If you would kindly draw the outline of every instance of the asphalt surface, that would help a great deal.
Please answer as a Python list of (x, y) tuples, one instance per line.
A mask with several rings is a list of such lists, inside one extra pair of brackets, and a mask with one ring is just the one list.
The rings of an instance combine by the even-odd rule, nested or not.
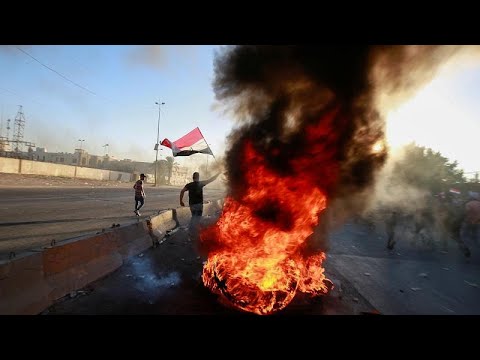
[[(134, 195), (133, 184), (122, 184), (117, 187), (108, 187), (96, 185), (77, 187), (0, 187), (0, 254), (50, 244), (53, 239), (57, 242), (65, 239), (92, 233), (96, 233), (115, 224), (123, 225), (136, 222), (138, 217), (133, 213), (134, 207)], [(179, 195), (181, 188), (164, 186), (156, 188), (148, 184), (145, 189), (147, 198), (141, 212), (141, 219), (157, 214), (159, 210), (179, 207)], [(211, 200), (223, 198), (223, 191), (206, 186), (204, 190), (204, 200)], [(183, 200), (189, 200), (187, 192)]]
[[(373, 228), (361, 223), (349, 222), (331, 234), (325, 265), (327, 275), (336, 286), (328, 295), (313, 299), (298, 297), (278, 315), (291, 314), (360, 314), (364, 313), (441, 315), (480, 314), (480, 247), (478, 242), (469, 244), (473, 255), (467, 259), (452, 240), (442, 241), (436, 237), (432, 243), (413, 236), (413, 229), (405, 224), (396, 227), (396, 244), (393, 250), (387, 250), (385, 229), (382, 224)], [(127, 260), (123, 266), (111, 274), (62, 299), (43, 313), (51, 314), (242, 314), (219, 304), (217, 298), (204, 287), (200, 280), (202, 264), (182, 228), (159, 245)], [(72, 237), (98, 232), (114, 224), (128, 224), (138, 220), (133, 213), (133, 184), (118, 184), (89, 181), (80, 183), (69, 179), (40, 179), (32, 184), (32, 178), (14, 177), (8, 184), (4, 176), (0, 180), (0, 255), (6, 251), (26, 249)], [(178, 207), (179, 187), (153, 187), (146, 185), (147, 202), (142, 211), (142, 218), (155, 214), (161, 209)], [(205, 201), (222, 197), (223, 191), (206, 187)]]
[[(156, 248), (152, 248), (127, 260), (122, 267), (104, 278), (92, 283), (83, 289), (68, 295), (42, 313), (47, 315), (219, 315), (252, 315), (222, 305), (219, 298), (204, 287), (201, 279), (202, 261), (194, 251), (194, 247), (187, 237), (186, 230), (182, 228), (170, 236)], [(334, 282), (334, 289), (326, 295), (315, 298), (299, 295), (283, 310), (273, 316), (305, 314), (314, 315), (344, 315), (370, 313), (376, 311), (358, 292), (352, 285), (327, 263), (326, 268), (327, 277)]]
[[(275, 315), (357, 315), (361, 314), (406, 315), (480, 315), (480, 247), (472, 247), (472, 257), (467, 259), (453, 242), (428, 246), (415, 239), (408, 228), (398, 227), (396, 234), (397, 244), (393, 250), (386, 249), (386, 236), (382, 228), (372, 230), (360, 224), (348, 223), (330, 235), (330, 247), (325, 265), (327, 277), (334, 282), (335, 288), (328, 294), (314, 299), (297, 296), (288, 307)], [(202, 284), (200, 278), (202, 263), (183, 229), (179, 229), (159, 246), (127, 260), (123, 266), (111, 274), (64, 298), (48, 309), (42, 314), (70, 314), (74, 315), (97, 314), (167, 314), (202, 315), (206, 314), (237, 315), (242, 313), (221, 305), (218, 298), (209, 292)]]
[(412, 228), (407, 226), (396, 226), (396, 244), (393, 250), (386, 249), (387, 240), (385, 232), (381, 227), (373, 230), (355, 223), (348, 223), (331, 236), (331, 248), (328, 254), (329, 261), (343, 276), (351, 281), (368, 302), (383, 314), (400, 315), (480, 315), (480, 247), (478, 243), (469, 243), (472, 254), (470, 258), (466, 258), (455, 242), (449, 238), (444, 243), (435, 237), (433, 244), (426, 243), (420, 238), (413, 236)]

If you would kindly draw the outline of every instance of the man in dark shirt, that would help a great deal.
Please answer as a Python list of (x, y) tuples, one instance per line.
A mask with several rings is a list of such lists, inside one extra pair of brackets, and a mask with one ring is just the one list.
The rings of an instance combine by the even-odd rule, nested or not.
[(184, 194), (187, 190), (189, 193), (189, 204), (192, 216), (193, 217), (201, 217), (203, 212), (203, 187), (208, 184), (214, 181), (220, 174), (220, 173), (207, 180), (203, 181), (199, 181), (199, 173), (195, 172), (193, 175), (193, 182), (188, 183), (181, 191), (180, 196), (180, 205), (185, 206), (183, 200)]
[[(184, 194), (187, 190), (189, 194), (189, 204), (192, 216), (188, 228), (189, 241), (191, 241), (194, 248), (197, 253), (202, 254), (202, 252), (199, 246), (199, 232), (198, 230), (203, 211), (203, 187), (212, 182), (221, 174), (219, 173), (208, 180), (202, 181), (199, 180), (199, 173), (195, 172), (193, 175), (193, 181), (185, 185), (180, 194), (180, 205), (185, 206), (183, 199)], [(200, 260), (205, 262), (206, 258), (204, 253), (200, 259)]]

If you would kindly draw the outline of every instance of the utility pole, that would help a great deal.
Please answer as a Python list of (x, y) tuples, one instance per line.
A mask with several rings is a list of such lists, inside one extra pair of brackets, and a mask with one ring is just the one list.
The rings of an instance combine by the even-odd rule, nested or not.
[(159, 106), (158, 120), (157, 123), (157, 139), (154, 150), (156, 151), (155, 170), (155, 188), (157, 185), (157, 176), (158, 160), (159, 140), (159, 126), (161, 114), (161, 105), (163, 105), (166, 103), (159, 100), (160, 101), (154, 103)]
[(8, 142), (9, 139), (9, 130), (11, 129), (10, 125), (11, 119), (8, 119), (7, 122), (7, 126), (6, 130), (7, 128), (7, 132), (6, 136)]
[(22, 105), (19, 105), (19, 109), (16, 116), (14, 121), (14, 125), (13, 142), (16, 144), (14, 149), (17, 154), (19, 154), (20, 150), (19, 148), (19, 144), (23, 144), (23, 140), (25, 123), (25, 117), (23, 112)]
[(82, 156), (82, 145), (85, 140), (86, 139), (81, 139), (77, 140), (80, 142), (79, 154), (78, 165), (79, 166), (83, 165), (81, 164)]

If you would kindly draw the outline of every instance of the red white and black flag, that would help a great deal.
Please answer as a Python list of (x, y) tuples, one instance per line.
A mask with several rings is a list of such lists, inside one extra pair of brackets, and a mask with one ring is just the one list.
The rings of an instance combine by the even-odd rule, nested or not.
[(172, 150), (173, 156), (189, 156), (196, 153), (200, 153), (209, 154), (213, 156), (213, 154), (202, 134), (198, 127), (193, 130), (187, 134), (177, 140), (172, 142), (166, 138), (161, 142), (161, 145), (168, 147)]

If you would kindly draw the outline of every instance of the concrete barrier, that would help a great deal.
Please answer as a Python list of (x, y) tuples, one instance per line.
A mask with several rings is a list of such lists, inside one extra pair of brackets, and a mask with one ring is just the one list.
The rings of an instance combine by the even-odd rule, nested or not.
[[(175, 221), (177, 222), (177, 226), (186, 226), (189, 224), (191, 217), (191, 212), (189, 206), (184, 206), (186, 207), (181, 207), (173, 209)], [(203, 212), (203, 216), (211, 216), (215, 215), (220, 212), (223, 207), (223, 199), (219, 199), (221, 200), (216, 200), (204, 203)]]
[(123, 257), (118, 251), (118, 247), (115, 240), (122, 230), (118, 230), (75, 241), (57, 246), (47, 248), (43, 252), (44, 273), (48, 284), (50, 288), (49, 299), (54, 301), (75, 290), (83, 287), (89, 283), (110, 273), (122, 265), (123, 261)]
[[(152, 247), (153, 241), (146, 221), (117, 228), (94, 236), (66, 240), (57, 245), (19, 254), (17, 258), (0, 262), (0, 314), (38, 314), (59, 299), (73, 291), (80, 289), (119, 268), (125, 259)], [(169, 217), (160, 215), (160, 221), (155, 222), (159, 228), (176, 227), (170, 210), (170, 221), (162, 222)]]
[(152, 217), (146, 221), (147, 226), (154, 245), (155, 247), (165, 235), (168, 230), (172, 230), (177, 227), (177, 223), (174, 217), (174, 210), (167, 210), (157, 215)]
[[(115, 239), (118, 249), (119, 254), (121, 255), (124, 260), (145, 250), (152, 246), (153, 242), (147, 221), (143, 221), (135, 224), (128, 225), (120, 227)], [(150, 236), (145, 236), (148, 234)]]
[(25, 252), (14, 259), (0, 262), (0, 314), (36, 314), (40, 312), (51, 304), (49, 297), (49, 288), (45, 280), (43, 268), (43, 257), (41, 253)]
[[(124, 260), (158, 244), (168, 231), (180, 226), (188, 224), (190, 220), (190, 210), (187, 206), (176, 209), (167, 210), (144, 221), (119, 227), (94, 236), (88, 236), (63, 241), (57, 245), (37, 249), (19, 254), (15, 258), (0, 261), (0, 315), (13, 314), (38, 314), (50, 306), (55, 301), (72, 292), (82, 288), (94, 281), (107, 275), (123, 265)], [(205, 205), (206, 213), (214, 213), (220, 209), (221, 202), (215, 201)]]
[(174, 217), (177, 224), (177, 226), (185, 226), (189, 224), (191, 217), (191, 213), (190, 209), (187, 205), (186, 207), (181, 207), (174, 209), (173, 208), (174, 213)]

